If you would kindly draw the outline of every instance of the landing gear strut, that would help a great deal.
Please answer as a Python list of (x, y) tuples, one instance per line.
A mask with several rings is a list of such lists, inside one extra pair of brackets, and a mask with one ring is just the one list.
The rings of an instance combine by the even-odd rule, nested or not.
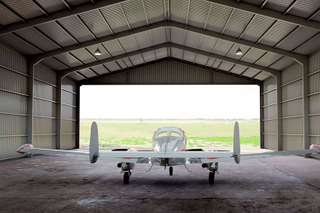
[(210, 171), (209, 174), (209, 184), (212, 184), (210, 185), (214, 184), (215, 175), (215, 171)]
[(128, 184), (129, 183), (130, 173), (131, 172), (124, 172), (124, 174), (123, 178), (124, 184)]
[(173, 174), (173, 167), (171, 165), (169, 168), (169, 175), (172, 176)]

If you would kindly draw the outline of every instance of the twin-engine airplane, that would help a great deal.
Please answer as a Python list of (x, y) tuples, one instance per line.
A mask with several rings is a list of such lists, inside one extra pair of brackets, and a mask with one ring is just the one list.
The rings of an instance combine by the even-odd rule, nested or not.
[(95, 163), (99, 159), (118, 162), (117, 166), (120, 168), (123, 175), (124, 184), (128, 184), (135, 165), (135, 163), (146, 163), (152, 165), (148, 171), (150, 171), (153, 165), (157, 165), (166, 167), (169, 166), (169, 176), (173, 175), (173, 166), (180, 165), (184, 165), (189, 172), (185, 164), (201, 163), (203, 168), (206, 168), (209, 172), (209, 183), (214, 185), (215, 173), (218, 169), (218, 162), (230, 161), (234, 159), (237, 164), (240, 164), (240, 159), (251, 159), (273, 157), (279, 156), (296, 155), (311, 154), (320, 153), (320, 145), (316, 144), (311, 145), (310, 149), (295, 151), (285, 151), (245, 154), (240, 154), (239, 126), (237, 121), (234, 127), (233, 152), (212, 150), (192, 149), (186, 149), (187, 145), (187, 141), (185, 133), (180, 127), (162, 127), (156, 130), (152, 139), (152, 147), (153, 151), (130, 149), (117, 149), (102, 151), (99, 152), (99, 147), (98, 128), (96, 122), (92, 122), (89, 152), (83, 152), (62, 150), (46, 149), (39, 149), (35, 148), (30, 144), (25, 144), (17, 149), (16, 151), (20, 153), (31, 154), (40, 154), (66, 156), (88, 158), (91, 163)]

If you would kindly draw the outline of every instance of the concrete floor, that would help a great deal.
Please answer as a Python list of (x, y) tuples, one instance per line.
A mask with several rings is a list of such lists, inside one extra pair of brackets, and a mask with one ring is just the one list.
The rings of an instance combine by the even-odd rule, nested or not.
[(208, 172), (199, 165), (190, 165), (189, 169), (194, 172), (188, 173), (183, 166), (174, 167), (174, 176), (168, 176), (168, 170), (164, 171), (162, 167), (154, 167), (149, 174), (145, 172), (150, 166), (141, 164), (137, 165), (128, 185), (123, 184), (122, 175), (114, 163), (99, 161), (95, 164), (91, 164), (85, 159), (62, 157), (36, 156), (32, 158), (24, 158), (0, 162), (0, 213), (13, 212), (320, 212), (320, 161), (315, 159), (306, 159), (296, 156), (242, 161), (239, 166), (233, 162), (220, 163), (215, 185), (209, 186), (208, 181)]

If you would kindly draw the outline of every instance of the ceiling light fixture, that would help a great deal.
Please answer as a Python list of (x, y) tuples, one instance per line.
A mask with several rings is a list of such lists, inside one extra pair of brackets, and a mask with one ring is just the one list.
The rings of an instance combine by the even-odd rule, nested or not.
[(94, 54), (95, 55), (101, 55), (101, 52), (98, 47)]
[(241, 49), (240, 50), (240, 46), (236, 52), (236, 55), (242, 55), (243, 53)]

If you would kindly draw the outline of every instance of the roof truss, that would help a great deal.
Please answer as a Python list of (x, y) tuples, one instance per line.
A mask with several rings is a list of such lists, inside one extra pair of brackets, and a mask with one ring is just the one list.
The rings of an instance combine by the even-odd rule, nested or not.
[(306, 56), (299, 54), (276, 48), (255, 42), (239, 39), (235, 37), (211, 31), (203, 30), (200, 28), (176, 22), (170, 21), (172, 22), (161, 22), (146, 26), (141, 27), (133, 29), (130, 31), (125, 31), (112, 35), (101, 37), (96, 39), (69, 46), (62, 49), (53, 50), (42, 55), (38, 55), (34, 57), (34, 61), (39, 61), (45, 58), (64, 53), (72, 51), (101, 43), (119, 39), (120, 38), (152, 30), (163, 27), (170, 28), (174, 27), (183, 30), (185, 30), (203, 35), (216, 38), (234, 43), (240, 44), (256, 48), (264, 51), (278, 54), (293, 58), (298, 61), (305, 60)]
[[(124, 2), (124, 0), (110, 0), (106, 1), (98, 1), (93, 4), (89, 2), (85, 4), (73, 7), (72, 10), (66, 10), (60, 11), (53, 13), (48, 16), (37, 17), (30, 19), (26, 20), (19, 14), (14, 11), (12, 11), (8, 8), (10, 11), (20, 18), (23, 23), (20, 22), (11, 24), (4, 27), (0, 31), (0, 35), (12, 32), (18, 30), (54, 21), (86, 12), (108, 6), (118, 3)], [(314, 29), (320, 30), (320, 23), (315, 21), (309, 21), (310, 19), (306, 19), (299, 17), (282, 13), (280, 12), (264, 8), (265, 9), (259, 9), (259, 7), (246, 3), (242, 2), (238, 3), (233, 0), (209, 0), (210, 2), (233, 8), (247, 12), (260, 15), (278, 20), (284, 21), (289, 23)], [(170, 7), (168, 10), (169, 16), (168, 18), (170, 19)], [(4, 5), (4, 4), (1, 0), (0, 3)], [(168, 3), (168, 8), (170, 5)]]
[(228, 73), (224, 71), (216, 70), (214, 70), (208, 67), (206, 67), (202, 65), (193, 64), (192, 62), (181, 62), (181, 60), (167, 57), (168, 58), (163, 58), (159, 60), (155, 61), (148, 62), (146, 65), (144, 64), (138, 65), (134, 67), (130, 67), (124, 70), (115, 71), (111, 73), (108, 73), (100, 75), (96, 77), (93, 77), (89, 79), (86, 79), (78, 81), (78, 84), (81, 85), (88, 85), (92, 84), (91, 82), (97, 79), (109, 76), (111, 76), (127, 72), (137, 69), (138, 69), (145, 66), (148, 65), (160, 63), (167, 61), (174, 61), (180, 63), (186, 64), (204, 69), (208, 70), (212, 72), (221, 73), (219, 74), (227, 75), (239, 78), (249, 81), (250, 81), (254, 84), (261, 84), (261, 81), (248, 77), (244, 76), (240, 76), (236, 74), (232, 73)]
[(102, 59), (104, 60), (97, 61), (67, 69), (59, 72), (59, 77), (64, 77), (70, 73), (73, 72), (80, 70), (89, 68), (103, 64), (113, 62), (136, 55), (151, 52), (156, 48), (156, 49), (165, 48), (176, 48), (185, 51), (193, 52), (193, 53), (225, 61), (235, 64), (237, 64), (262, 71), (268, 72), (274, 76), (277, 77), (280, 75), (280, 71), (268, 68), (262, 66), (241, 61), (235, 59), (229, 58), (223, 56), (202, 51), (194, 48), (188, 47), (182, 45), (169, 43), (163, 43), (165, 44), (156, 45), (152, 47), (145, 48), (140, 50), (131, 52), (126, 54), (119, 55), (112, 58)]

